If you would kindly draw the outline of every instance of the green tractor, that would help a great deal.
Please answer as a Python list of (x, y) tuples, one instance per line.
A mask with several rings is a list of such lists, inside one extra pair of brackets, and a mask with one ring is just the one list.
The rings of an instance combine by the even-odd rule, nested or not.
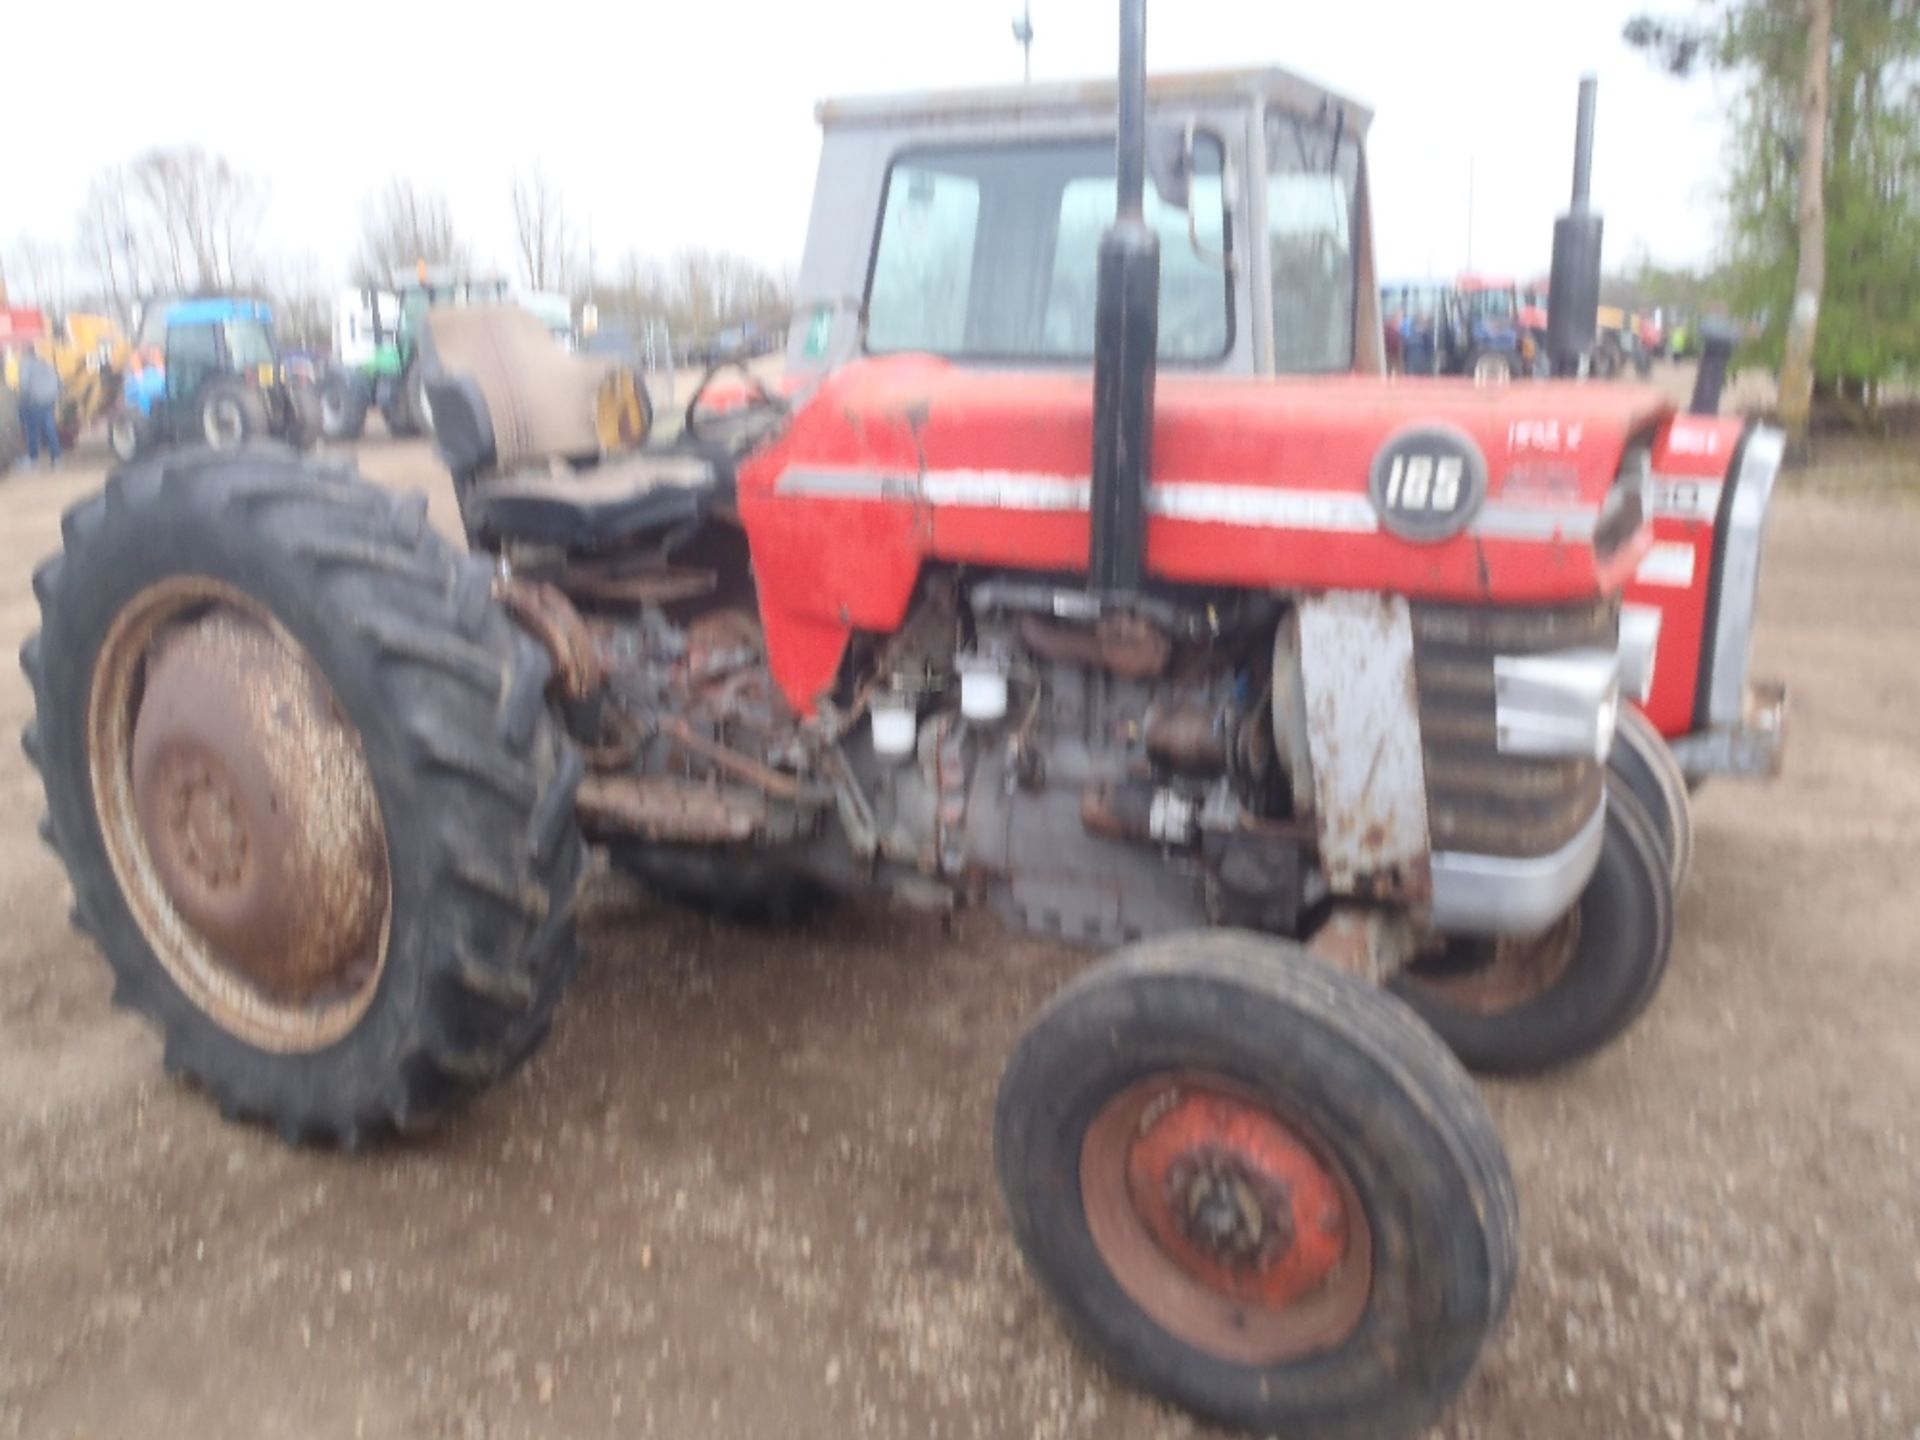
[(418, 362), (418, 338), (425, 313), (440, 306), (497, 303), (509, 293), (506, 280), (469, 280), (423, 267), (416, 277), (397, 282), (391, 291), (371, 288), (343, 292), (336, 306), (334, 342), (335, 362), (321, 383), (323, 434), (330, 440), (357, 440), (362, 435), (369, 410), (378, 409), (390, 434), (403, 438), (432, 432), (424, 374)]

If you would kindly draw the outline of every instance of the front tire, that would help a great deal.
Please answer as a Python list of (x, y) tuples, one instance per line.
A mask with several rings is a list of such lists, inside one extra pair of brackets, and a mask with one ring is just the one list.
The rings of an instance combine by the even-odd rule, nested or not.
[(1457, 1392), (1506, 1310), (1516, 1269), (1517, 1203), (1499, 1137), (1472, 1083), (1445, 1049), (1392, 997), (1266, 937), (1215, 931), (1136, 944), (1082, 974), (1047, 1005), (1017, 1047), (1000, 1084), (994, 1158), (1015, 1234), (1029, 1264), (1077, 1337), (1122, 1378), (1208, 1418), (1258, 1433), (1321, 1440), (1408, 1436), (1428, 1426)]
[(1526, 1074), (1554, 1069), (1593, 1054), (1621, 1035), (1649, 1005), (1666, 971), (1672, 941), (1673, 909), (1670, 863), (1651, 820), (1630, 792), (1609, 786), (1603, 847), (1593, 875), (1573, 908), (1541, 936), (1503, 939), (1449, 939), (1437, 953), (1422, 957), (1395, 976), (1391, 987), (1431, 1026), (1470, 1069), (1485, 1073)]
[(227, 457), (196, 453), (130, 466), (65, 517), (65, 549), (34, 576), (44, 627), (21, 651), (36, 703), (24, 746), (41, 771), (49, 808), (45, 832), (73, 881), (75, 923), (99, 945), (116, 975), (115, 1000), (149, 1017), (165, 1035), (167, 1067), (205, 1085), (228, 1115), (263, 1119), (288, 1139), (356, 1144), (385, 1130), (416, 1128), (510, 1072), (538, 1043), (579, 957), (570, 912), (585, 853), (572, 814), (580, 762), (545, 709), (548, 658), (491, 601), (487, 566), (456, 554), (429, 529), (420, 497), (399, 498), (294, 458), (255, 451)]
[(258, 390), (235, 377), (212, 382), (203, 392), (197, 408), (201, 438), (208, 447), (217, 451), (233, 451), (252, 440), (266, 436), (271, 426), (265, 402)]
[(1662, 735), (1637, 707), (1622, 706), (1608, 763), (1610, 786), (1630, 791), (1651, 821), (1669, 862), (1673, 888), (1677, 894), (1690, 872), (1694, 846), (1688, 780)]
[(362, 436), (371, 399), (368, 388), (358, 375), (339, 370), (328, 372), (320, 387), (321, 433), (326, 440), (357, 442)]
[(116, 412), (109, 424), (109, 446), (117, 461), (123, 464), (130, 464), (138, 457), (143, 447), (144, 425), (142, 417), (135, 411), (124, 408)]

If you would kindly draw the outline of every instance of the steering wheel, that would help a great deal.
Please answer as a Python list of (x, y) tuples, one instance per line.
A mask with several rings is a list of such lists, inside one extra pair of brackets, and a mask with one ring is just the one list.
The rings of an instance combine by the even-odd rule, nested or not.
[(736, 420), (761, 409), (783, 415), (788, 410), (788, 401), (774, 393), (750, 367), (746, 356), (735, 355), (710, 363), (688, 402), (683, 420), (682, 434), (696, 441), (702, 439), (697, 413), (701, 402), (714, 378), (724, 370), (737, 368), (745, 378), (750, 396), (749, 404), (737, 410), (718, 412), (721, 417)]

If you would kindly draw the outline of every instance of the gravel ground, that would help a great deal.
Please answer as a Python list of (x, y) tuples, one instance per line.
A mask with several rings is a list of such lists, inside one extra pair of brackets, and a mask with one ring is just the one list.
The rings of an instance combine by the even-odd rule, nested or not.
[[(105, 966), (66, 925), (67, 882), (33, 833), (41, 797), (17, 748), (0, 762), (10, 818), (0, 844), (0, 1435), (66, 1440), (384, 1437), (1164, 1437), (1198, 1428), (1117, 1387), (1069, 1346), (1019, 1264), (999, 1218), (989, 1164), (990, 1097), (1022, 1017), (1083, 961), (970, 918), (955, 927), (849, 908), (787, 936), (730, 928), (662, 907), (616, 877), (595, 881), (584, 922), (591, 962), (543, 1054), (527, 1072), (433, 1138), (355, 1158), (286, 1150), (163, 1077), (155, 1038), (109, 1005)], [(1716, 783), (1698, 799), (1699, 860), (1680, 902), (1675, 969), (1651, 1014), (1612, 1052), (1563, 1077), (1490, 1089), (1521, 1187), (1526, 1227), (1522, 1281), (1509, 1323), (1439, 1433), (1465, 1438), (1920, 1437), (1920, 1142), (1913, 1123), (1920, 1082), (1920, 888), (1911, 888), (1920, 826), (1920, 504), (1788, 493), (1774, 518), (1759, 667), (1794, 686), (1788, 773), (1771, 789)], [(8, 478), (0, 614), (9, 649), (35, 624), (29, 569), (57, 540), (59, 511), (101, 478), (84, 460), (58, 475)], [(380, 479), (445, 489), (425, 448), (369, 442), (362, 463)], [(23, 678), (0, 671), (0, 729), (28, 718)]]

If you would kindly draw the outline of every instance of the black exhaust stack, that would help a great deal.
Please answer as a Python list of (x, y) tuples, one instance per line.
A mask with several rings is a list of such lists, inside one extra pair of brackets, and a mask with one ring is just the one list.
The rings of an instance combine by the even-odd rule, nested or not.
[(1733, 324), (1725, 320), (1709, 319), (1701, 322), (1702, 355), (1688, 412), (1697, 415), (1718, 415), (1737, 337)]
[(1548, 348), (1555, 375), (1578, 374), (1582, 360), (1595, 347), (1602, 268), (1603, 218), (1590, 209), (1597, 80), (1590, 75), (1580, 81), (1572, 201), (1569, 212), (1555, 222), (1548, 311)]
[(1121, 0), (1118, 93), (1117, 214), (1100, 245), (1095, 333), (1090, 582), (1096, 593), (1119, 597), (1139, 590), (1144, 577), (1147, 485), (1151, 471), (1157, 341), (1160, 253), (1158, 236), (1144, 220), (1147, 119), (1144, 0)]

